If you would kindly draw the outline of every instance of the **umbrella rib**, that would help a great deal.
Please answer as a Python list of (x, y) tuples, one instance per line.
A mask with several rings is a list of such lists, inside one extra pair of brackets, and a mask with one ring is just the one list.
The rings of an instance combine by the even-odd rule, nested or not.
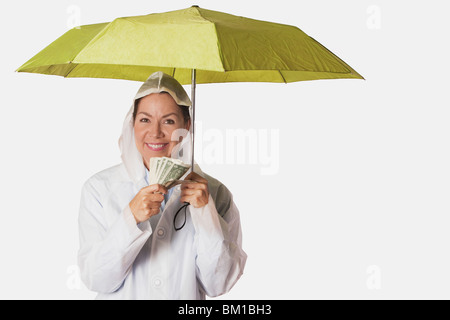
[(69, 77), (70, 73), (72, 73), (72, 71), (79, 65), (77, 64), (76, 64), (71, 61), (69, 61), (69, 65), (72, 65), (73, 66), (70, 70), (66, 75), (64, 75), (65, 78)]
[(196, 7), (198, 8), (196, 8), (199, 15), (203, 20), (211, 24), (214, 28), (217, 40), (216, 44), (217, 48), (217, 53), (219, 57), (221, 66), (224, 72), (226, 71), (224, 60), (224, 58), (222, 48), (219, 39), (219, 34), (217, 30), (217, 26), (215, 22), (215, 21), (209, 19), (203, 16), (201, 12), (200, 8)]
[(287, 82), (282, 73), (281, 70), (278, 70), (278, 71), (282, 78), (285, 83), (287, 83)]

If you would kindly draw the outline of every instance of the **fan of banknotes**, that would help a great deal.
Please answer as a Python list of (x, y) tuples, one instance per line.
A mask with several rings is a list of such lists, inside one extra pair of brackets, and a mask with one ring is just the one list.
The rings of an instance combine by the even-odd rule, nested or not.
[(168, 188), (170, 188), (182, 182), (179, 179), (192, 167), (184, 163), (180, 160), (166, 157), (154, 157), (150, 159), (149, 178), (149, 185), (158, 184), (162, 185)]

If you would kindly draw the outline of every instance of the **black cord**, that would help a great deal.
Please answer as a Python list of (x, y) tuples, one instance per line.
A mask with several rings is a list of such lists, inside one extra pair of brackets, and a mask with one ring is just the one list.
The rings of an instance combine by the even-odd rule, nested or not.
[[(186, 222), (186, 208), (191, 204), (187, 202), (185, 202), (184, 205), (179, 208), (174, 217), (174, 218), (173, 222), (175, 231), (179, 231), (180, 230), (185, 226)], [(183, 208), (185, 209), (184, 212), (184, 221), (181, 227), (177, 228), (176, 225), (176, 220), (178, 215)]]

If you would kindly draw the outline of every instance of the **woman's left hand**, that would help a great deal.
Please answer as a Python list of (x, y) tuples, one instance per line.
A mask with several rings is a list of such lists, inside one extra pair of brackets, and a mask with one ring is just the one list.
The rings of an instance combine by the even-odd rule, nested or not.
[(187, 202), (195, 208), (200, 208), (208, 204), (209, 196), (208, 181), (196, 173), (192, 171), (184, 180), (190, 180), (195, 182), (183, 183), (181, 187), (181, 199), (180, 197), (181, 202)]

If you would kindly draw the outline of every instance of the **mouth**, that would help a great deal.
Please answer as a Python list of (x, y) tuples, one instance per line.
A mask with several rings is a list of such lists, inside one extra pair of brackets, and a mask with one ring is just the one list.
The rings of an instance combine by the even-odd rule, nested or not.
[(155, 151), (161, 151), (165, 149), (169, 144), (167, 143), (153, 144), (147, 143), (145, 144), (150, 150)]

